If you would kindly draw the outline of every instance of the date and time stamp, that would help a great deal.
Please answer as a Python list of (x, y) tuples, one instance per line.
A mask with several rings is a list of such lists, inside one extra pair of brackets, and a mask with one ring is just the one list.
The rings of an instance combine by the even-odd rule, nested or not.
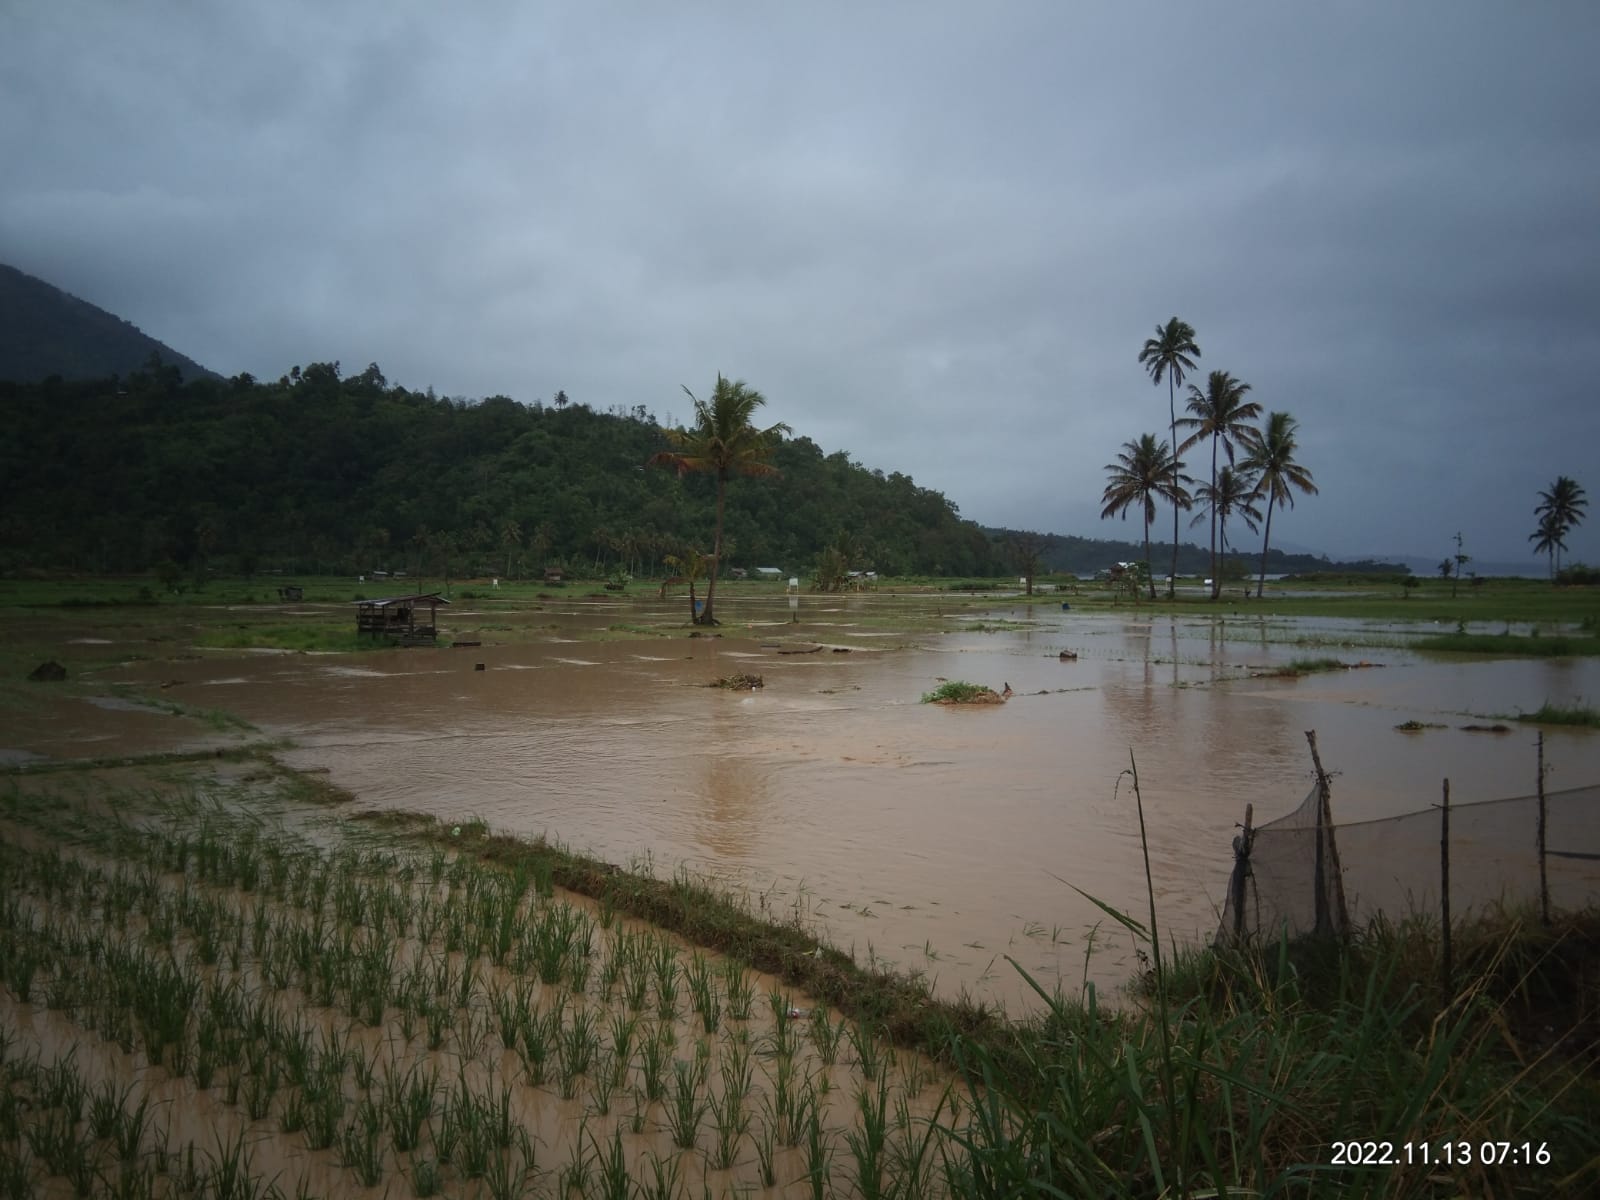
[(1331, 1142), (1331, 1166), (1367, 1167), (1450, 1166), (1474, 1166), (1543, 1167), (1552, 1165), (1554, 1156), (1547, 1143), (1526, 1141), (1442, 1140), (1427, 1141), (1348, 1140)]

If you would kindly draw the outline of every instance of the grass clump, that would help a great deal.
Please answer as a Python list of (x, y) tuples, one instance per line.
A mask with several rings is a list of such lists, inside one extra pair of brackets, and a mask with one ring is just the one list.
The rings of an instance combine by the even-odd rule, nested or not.
[(1477, 634), (1458, 631), (1418, 639), (1413, 645), (1417, 650), (1529, 657), (1559, 657), (1600, 655), (1600, 637), (1575, 635), (1540, 636), (1504, 633), (1496, 634)]
[(959, 680), (949, 680), (941, 683), (939, 687), (921, 696), (921, 703), (950, 704), (995, 703), (1000, 701), (1001, 697), (991, 689), (985, 686)]
[(1518, 714), (1514, 719), (1524, 723), (1594, 728), (1600, 728), (1600, 710), (1584, 705), (1557, 706), (1548, 701), (1534, 712)]

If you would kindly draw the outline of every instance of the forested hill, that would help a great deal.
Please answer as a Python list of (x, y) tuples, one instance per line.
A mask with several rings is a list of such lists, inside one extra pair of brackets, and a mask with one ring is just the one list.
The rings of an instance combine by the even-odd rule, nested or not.
[[(40, 567), (109, 572), (153, 568), (365, 572), (384, 570), (524, 573), (552, 561), (650, 570), (667, 553), (709, 548), (714, 520), (714, 480), (644, 465), (665, 444), (655, 418), (642, 407), (601, 413), (579, 404), (525, 406), (502, 396), (471, 403), (391, 387), (377, 367), (343, 378), (336, 364), (316, 364), (270, 384), (250, 379), (183, 381), (176, 367), (154, 367), (99, 382), (0, 383), (0, 570)], [(777, 449), (778, 479), (734, 479), (727, 491), (728, 566), (777, 566), (787, 573), (807, 574), (823, 546), (845, 545), (851, 563), (886, 573), (986, 575), (1002, 570), (1001, 552), (940, 493), (917, 486), (908, 476), (865, 470), (842, 452), (826, 454), (806, 437), (793, 437)]]
[(155, 355), (162, 362), (175, 365), (186, 379), (217, 378), (211, 372), (114, 315), (15, 268), (0, 263), (0, 380), (37, 381), (56, 375), (71, 380), (105, 378), (129, 373), (147, 365)]

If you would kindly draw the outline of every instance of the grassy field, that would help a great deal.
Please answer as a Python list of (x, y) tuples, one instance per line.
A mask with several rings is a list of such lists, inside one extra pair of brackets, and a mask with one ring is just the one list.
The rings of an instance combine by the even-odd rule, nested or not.
[[(1139, 1001), (1108, 1007), (1089, 984), (1073, 995), (1041, 993), (1038, 1014), (1021, 1024), (969, 1003), (935, 1001), (921, 981), (860, 967), (796, 921), (766, 921), (700, 881), (623, 872), (552, 847), (397, 813), (362, 818), (324, 785), (245, 752), (110, 769), (15, 771), (0, 783), (0, 1197), (68, 1193), (144, 1196), (392, 1195), (571, 1196), (1330, 1196), (1589, 1195), (1600, 1182), (1600, 1073), (1595, 1072), (1600, 917), (1571, 916), (1546, 929), (1514, 913), (1458, 931), (1454, 978), (1440, 979), (1436, 929), (1375, 926), (1347, 944), (1156, 954)], [(1349, 1139), (1412, 1145), (1411, 1161), (1370, 1168), (1335, 1164)], [(1446, 1144), (1470, 1143), (1473, 1161), (1438, 1162)]]

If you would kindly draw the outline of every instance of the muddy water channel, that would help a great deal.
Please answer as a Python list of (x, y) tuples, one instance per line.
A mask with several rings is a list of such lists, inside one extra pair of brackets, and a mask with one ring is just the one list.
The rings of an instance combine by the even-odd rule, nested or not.
[[(927, 974), (944, 994), (964, 989), (1019, 1008), (1027, 994), (1007, 954), (1050, 986), (1124, 982), (1138, 967), (1136, 951), (1077, 889), (1144, 916), (1145, 881), (1133, 795), (1125, 771), (1137, 760), (1160, 921), (1177, 938), (1209, 937), (1223, 899), (1235, 826), (1252, 803), (1259, 823), (1294, 808), (1313, 781), (1304, 730), (1315, 730), (1334, 783), (1334, 816), (1346, 822), (1428, 807), (1448, 776), (1456, 803), (1530, 793), (1535, 787), (1534, 727), (1495, 734), (1461, 730), (1476, 720), (1600, 696), (1600, 663), (1586, 660), (1497, 662), (1429, 659), (1403, 648), (1413, 630), (1319, 621), (1094, 615), (1006, 606), (944, 623), (971, 632), (906, 633), (895, 624), (913, 610), (924, 619), (937, 601), (870, 596), (828, 602), (805, 596), (796, 625), (783, 603), (725, 602), (721, 638), (687, 638), (680, 604), (557, 602), (534, 614), (451, 609), (452, 634), (482, 645), (353, 655), (263, 654), (133, 663), (105, 677), (203, 709), (223, 709), (294, 745), (281, 756), (293, 767), (325, 772), (367, 807), (420, 810), (452, 820), (480, 817), (499, 830), (547, 837), (612, 862), (711, 875), (745, 892), (755, 908), (808, 922), (839, 947)], [(1545, 733), (1551, 788), (1600, 783), (1600, 736), (1552, 729)], [(943, 678), (1013, 689), (1006, 705), (946, 709), (918, 701)], [(129, 715), (85, 706), (29, 750), (59, 754), (65, 729), (87, 736)], [(1286, 679), (1263, 674), (1294, 659), (1327, 656), (1373, 667)], [(763, 677), (760, 690), (728, 691), (704, 685), (739, 672)], [(1409, 720), (1441, 727), (1408, 734), (1394, 728)]]

